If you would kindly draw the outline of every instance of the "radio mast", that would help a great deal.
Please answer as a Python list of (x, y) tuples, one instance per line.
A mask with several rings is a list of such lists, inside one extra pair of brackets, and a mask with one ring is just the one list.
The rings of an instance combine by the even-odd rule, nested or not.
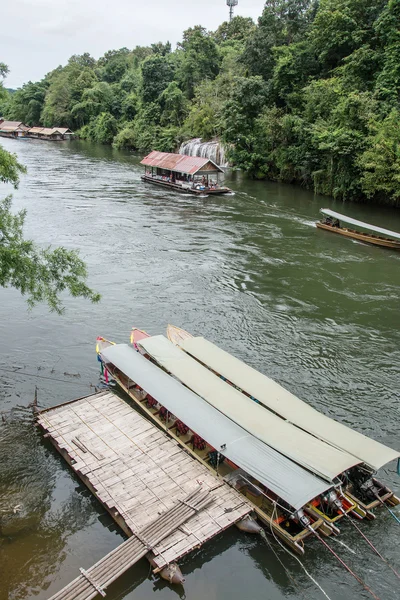
[(228, 5), (229, 7), (229, 21), (231, 21), (233, 17), (233, 11), (234, 7), (238, 5), (238, 0), (226, 0), (227, 7)]

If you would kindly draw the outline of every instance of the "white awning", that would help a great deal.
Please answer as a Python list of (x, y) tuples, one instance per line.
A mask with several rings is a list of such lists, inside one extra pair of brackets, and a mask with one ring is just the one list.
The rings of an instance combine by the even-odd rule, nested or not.
[(279, 452), (312, 472), (328, 481), (332, 481), (336, 476), (362, 461), (353, 456), (322, 441), (310, 435), (273, 414), (225, 382), (173, 344), (163, 336), (154, 336), (140, 341), (139, 345), (163, 367), (193, 391), (244, 429)]
[(369, 224), (346, 216), (336, 212), (329, 209), (320, 209), (320, 212), (327, 216), (329, 216), (337, 219), (340, 221), (371, 231), (378, 233), (386, 237), (394, 238), (400, 240), (400, 233), (394, 232), (390, 230)]
[(202, 337), (187, 338), (179, 342), (179, 346), (192, 356), (231, 382), (236, 386), (291, 423), (332, 445), (353, 455), (371, 467), (375, 470), (400, 456), (400, 453), (385, 446), (324, 415), (292, 394), (277, 383)]
[(152, 396), (193, 431), (199, 435), (228, 459), (244, 470), (297, 510), (332, 486), (306, 471), (248, 433), (179, 382), (126, 344), (120, 344), (101, 349), (101, 355), (104, 361), (113, 365)]

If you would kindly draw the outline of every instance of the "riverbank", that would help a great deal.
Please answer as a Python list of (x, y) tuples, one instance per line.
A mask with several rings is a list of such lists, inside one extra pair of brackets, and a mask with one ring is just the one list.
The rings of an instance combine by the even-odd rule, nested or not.
[[(200, 199), (142, 184), (139, 155), (81, 141), (54, 145), (2, 140), (1, 144), (27, 166), (28, 172), (13, 195), (15, 209), (28, 208), (26, 234), (40, 243), (79, 248), (90, 274), (89, 284), (103, 295), (99, 305), (68, 299), (64, 316), (58, 317), (40, 305), (29, 314), (23, 299), (13, 290), (0, 290), (0, 405), (7, 422), (0, 421), (0, 487), (1, 509), (22, 505), (22, 511), (0, 536), (0, 561), (3, 566), (0, 600), (45, 600), (73, 578), (80, 567), (88, 567), (124, 540), (110, 519), (32, 426), (32, 415), (26, 407), (33, 399), (36, 384), (40, 406), (47, 407), (89, 393), (99, 377), (94, 345), (97, 334), (125, 343), (133, 325), (158, 334), (168, 320), (218, 343), (326, 413), (396, 449), (400, 444), (400, 436), (394, 415), (398, 409), (400, 346), (398, 299), (400, 257), (395, 253), (346, 240), (314, 228), (320, 206), (338, 209), (362, 220), (400, 231), (399, 212), (367, 205), (343, 205), (295, 186), (248, 180), (240, 171), (227, 172), (225, 181), (235, 195)], [(181, 563), (187, 597), (276, 600), (320, 599), (320, 594), (295, 561), (277, 546), (276, 552), (300, 587), (295, 587), (265, 543), (232, 530)], [(341, 538), (356, 554), (346, 551), (346, 559), (383, 600), (393, 600), (392, 574), (378, 564), (367, 546), (362, 546), (351, 528), (344, 527)], [(360, 595), (358, 584), (337, 569), (335, 560), (316, 546), (309, 549), (304, 564), (333, 600), (352, 600)], [(148, 565), (141, 562), (106, 593), (109, 599), (150, 600), (158, 592), (167, 600), (176, 600), (177, 592), (148, 576)], [(390, 515), (381, 513), (377, 521), (367, 525), (369, 537), (398, 570), (397, 527)], [(380, 475), (393, 489), (400, 489), (394, 466)]]
[[(298, 184), (311, 191), (331, 197), (338, 201), (376, 203), (399, 207), (400, 131), (398, 36), (399, 9), (396, 1), (370, 2), (366, 11), (360, 11), (359, 0), (344, 0), (338, 8), (336, 0), (329, 0), (316, 4), (310, 0), (303, 0), (293, 11), (292, 0), (266, 3), (258, 21), (238, 16), (210, 31), (199, 25), (186, 29), (175, 49), (169, 42), (108, 51), (96, 61), (89, 53), (72, 56), (66, 65), (57, 67), (40, 81), (28, 83), (11, 94), (2, 93), (0, 111), (5, 117), (54, 126), (62, 120), (65, 126), (78, 129), (81, 138), (121, 148), (131, 148), (144, 153), (154, 150), (174, 152), (179, 144), (192, 138), (212, 139), (220, 138), (229, 150), (227, 161), (256, 178)], [(8, 68), (3, 65), (2, 74), (7, 75)]]

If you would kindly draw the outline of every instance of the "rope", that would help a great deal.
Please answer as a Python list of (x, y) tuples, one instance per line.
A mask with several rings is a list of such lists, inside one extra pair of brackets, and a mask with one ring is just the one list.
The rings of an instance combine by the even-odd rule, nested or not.
[(275, 557), (282, 567), (287, 576), (292, 582), (295, 587), (299, 591), (303, 598), (304, 596), (304, 592), (303, 592), (294, 578), (290, 573), (289, 569), (283, 563), (278, 555), (275, 551), (273, 547), (270, 543), (264, 530), (265, 529), (261, 529), (260, 534), (263, 539), (267, 544), (269, 548), (273, 553)]
[(327, 543), (326, 541), (322, 539), (316, 531), (311, 528), (310, 529), (317, 538), (335, 557), (350, 574), (363, 586), (366, 591), (368, 591), (375, 600), (381, 600), (362, 579), (355, 573), (351, 569), (336, 553)]
[[(307, 570), (303, 564), (298, 557), (282, 544), (275, 534), (272, 527), (272, 520), (270, 523), (270, 527), (272, 535), (277, 543), (289, 554), (294, 558), (295, 558), (311, 581), (316, 585), (321, 592), (327, 599), (327, 600), (331, 600), (327, 593), (323, 589), (320, 585), (312, 576)], [(275, 519), (276, 513), (276, 504), (274, 501), (274, 506), (273, 513), (271, 519)]]
[(396, 521), (397, 521), (398, 524), (400, 524), (400, 520), (394, 512), (384, 503), (383, 503), (385, 507)]
[(397, 516), (387, 505), (379, 496), (378, 494), (375, 494), (376, 499), (381, 503), (381, 505), (385, 507), (396, 521), (400, 524), (400, 520)]
[(396, 576), (396, 577), (400, 579), (400, 576), (398, 572), (392, 566), (380, 553), (377, 549), (362, 531), (352, 519), (346, 514), (347, 515), (345, 515), (356, 530), (360, 533), (363, 538), (372, 549), (382, 560), (382, 561), (386, 563)]

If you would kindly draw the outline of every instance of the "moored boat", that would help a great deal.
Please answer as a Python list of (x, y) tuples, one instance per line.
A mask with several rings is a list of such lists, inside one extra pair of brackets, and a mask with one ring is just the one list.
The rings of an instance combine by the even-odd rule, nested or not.
[(400, 502), (396, 495), (373, 476), (377, 470), (400, 456), (399, 452), (385, 446), (324, 415), (286, 390), (274, 381), (202, 337), (195, 337), (180, 328), (169, 325), (167, 329), (168, 338), (193, 359), (230, 383), (246, 397), (252, 399), (269, 411), (311, 435), (331, 445), (357, 457), (361, 462), (345, 472), (341, 477), (346, 496), (350, 500), (355, 501), (368, 518), (373, 519), (374, 515), (370, 511), (384, 503), (390, 506), (396, 505)]
[(153, 151), (142, 160), (141, 164), (145, 166), (145, 172), (141, 179), (145, 182), (150, 183), (182, 192), (198, 195), (214, 195), (230, 193), (230, 188), (219, 185), (219, 175), (224, 171), (210, 159), (205, 158)]
[[(400, 233), (395, 232), (360, 221), (328, 209), (321, 209), (320, 211), (324, 216), (321, 220), (316, 223), (317, 228), (327, 230), (340, 235), (371, 244), (393, 249), (400, 250)], [(347, 226), (352, 225), (355, 229)]]
[[(279, 427), (279, 422), (266, 423), (262, 418), (266, 414), (258, 413), (261, 426), (265, 431), (265, 437), (261, 437), (254, 431), (248, 430), (248, 424), (254, 423), (257, 417), (253, 415), (249, 422), (244, 413), (251, 413), (254, 406), (252, 403), (241, 413), (242, 419), (233, 418), (237, 423), (289, 458), (321, 477), (321, 476), (337, 484), (338, 490), (321, 497), (318, 501), (307, 505), (307, 511), (317, 517), (323, 518), (334, 528), (334, 523), (348, 513), (357, 518), (371, 517), (370, 513), (359, 506), (356, 498), (351, 498), (342, 492), (343, 483), (341, 479), (342, 472), (337, 472), (319, 471), (324, 466), (322, 461), (310, 461), (310, 456), (318, 450), (321, 454), (325, 454), (324, 460), (347, 460), (336, 453), (330, 454), (325, 444), (321, 444), (316, 448), (312, 439), (301, 432), (300, 438), (292, 428), (284, 427)], [(224, 391), (228, 393), (227, 399), (232, 405), (237, 404), (238, 398), (232, 390), (220, 381), (218, 387), (214, 374), (199, 373), (199, 379), (203, 378), (207, 392), (211, 390), (214, 382), (215, 389), (213, 391), (220, 397), (224, 396)], [(184, 330), (170, 325), (167, 332), (177, 343), (194, 337)], [(208, 393), (205, 397), (201, 392), (201, 387), (193, 388), (187, 378), (181, 381), (221, 411), (221, 404), (214, 404), (212, 396)], [(146, 341), (153, 343), (149, 340), (150, 336), (143, 338), (143, 332), (138, 331), (141, 339), (137, 339), (137, 348), (143, 353), (147, 352)], [(184, 355), (178, 356), (178, 361), (183, 360), (183, 371), (190, 370), (190, 358), (185, 362)], [(276, 445), (276, 436), (269, 433), (271, 429), (278, 429), (278, 438), (282, 437), (282, 445)], [(293, 455), (293, 440), (295, 448), (303, 447), (303, 452)], [(165, 344), (161, 353), (164, 357), (168, 354), (168, 348)], [(169, 371), (171, 367), (163, 360), (161, 366)], [(147, 355), (156, 360), (155, 354), (150, 350)], [(137, 330), (133, 328), (131, 338), (135, 339)], [(180, 378), (178, 371), (172, 371), (173, 376)], [(292, 448), (292, 453), (287, 453), (285, 445)], [(352, 465), (354, 461), (354, 456), (347, 465)], [(233, 414), (225, 413), (231, 419)], [(337, 465), (336, 470), (341, 469)], [(340, 462), (342, 468), (344, 463)]]
[[(191, 454), (213, 471), (223, 477), (233, 486), (251, 500), (258, 518), (295, 551), (301, 555), (304, 551), (304, 540), (318, 530), (321, 535), (337, 534), (338, 530), (334, 525), (330, 526), (322, 514), (330, 505), (335, 486), (314, 476), (255, 438), (169, 375), (152, 361), (144, 357), (131, 346), (121, 344), (107, 347), (100, 355), (104, 366), (120, 386), (143, 411)], [(136, 334), (143, 341), (143, 332), (134, 329), (131, 340), (134, 345), (137, 341)], [(313, 510), (314, 506), (321, 508), (321, 517)]]

